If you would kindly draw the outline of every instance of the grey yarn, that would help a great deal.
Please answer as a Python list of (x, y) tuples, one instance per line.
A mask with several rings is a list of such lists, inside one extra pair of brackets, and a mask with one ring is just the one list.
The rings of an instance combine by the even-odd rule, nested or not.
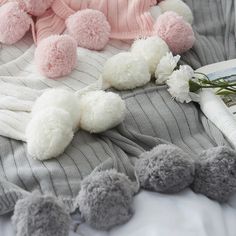
[(15, 208), (14, 214), (12, 218), (12, 222), (16, 230), (16, 235), (19, 236), (66, 236), (69, 234), (70, 218), (68, 213), (60, 202), (51, 196), (43, 196), (39, 195), (35, 194), (31, 194), (25, 198), (17, 201)]
[(113, 169), (114, 170), (101, 171), (92, 173), (82, 181), (81, 186), (81, 190), (78, 196), (78, 204), (82, 215), (85, 219), (87, 223), (91, 225), (93, 228), (105, 230), (109, 229), (114, 226), (127, 222), (130, 218), (132, 216), (131, 203), (133, 199), (132, 183), (125, 174), (119, 173)]
[(195, 179), (193, 183), (192, 188), (195, 192), (203, 194), (212, 199), (216, 200), (220, 202), (224, 202), (228, 200), (231, 195), (236, 192), (236, 152), (228, 147), (222, 146), (220, 147), (212, 148), (205, 151), (200, 155), (200, 159), (196, 164)]
[(175, 193), (180, 191), (191, 184), (193, 180), (194, 176), (194, 162), (192, 158), (187, 154), (179, 148), (173, 145), (162, 144), (162, 145), (157, 146), (150, 151), (141, 154), (140, 159), (135, 163), (136, 172), (140, 182), (140, 184), (143, 188), (154, 191), (166, 193)]

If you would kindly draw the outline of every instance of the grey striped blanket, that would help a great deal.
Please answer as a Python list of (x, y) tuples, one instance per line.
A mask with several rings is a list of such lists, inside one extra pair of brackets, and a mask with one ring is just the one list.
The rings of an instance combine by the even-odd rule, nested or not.
[(157, 87), (149, 85), (145, 88), (122, 93), (122, 97), (126, 100), (128, 111), (125, 121), (116, 128), (98, 135), (92, 135), (86, 132), (80, 131), (76, 134), (70, 146), (66, 149), (65, 153), (56, 159), (42, 162), (33, 159), (27, 155), (25, 143), (3, 137), (0, 138), (0, 165), (1, 169), (0, 194), (0, 213), (3, 214), (13, 209), (16, 200), (24, 194), (37, 190), (43, 193), (51, 193), (62, 199), (72, 212), (73, 210), (73, 200), (76, 196), (80, 188), (80, 181), (99, 165), (103, 169), (114, 168), (126, 174), (135, 182), (132, 159), (138, 156), (142, 151), (147, 150), (161, 143), (163, 139), (178, 145), (186, 151), (192, 153), (197, 154), (202, 150), (218, 145), (226, 143), (222, 135), (198, 110), (194, 104), (180, 104), (174, 101), (170, 96), (165, 87)]
[[(42, 162), (31, 159), (26, 152), (25, 143), (0, 136), (0, 215), (13, 210), (14, 205), (18, 198), (35, 190), (45, 193), (51, 193), (64, 201), (68, 208), (73, 211), (73, 201), (80, 188), (80, 181), (96, 167), (105, 168), (115, 168), (125, 173), (134, 181), (133, 161), (142, 151), (150, 149), (165, 140), (174, 143), (188, 152), (196, 154), (213, 146), (227, 144), (227, 142), (215, 126), (204, 117), (195, 104), (179, 104), (172, 99), (164, 87), (156, 87), (149, 83), (147, 87), (121, 93), (122, 97), (126, 100), (128, 111), (125, 121), (117, 127), (99, 135), (94, 135), (81, 131), (76, 134), (72, 142), (63, 155), (55, 159)], [(195, 68), (210, 63), (235, 57), (235, 15), (234, 0), (185, 0), (193, 10), (195, 17), (195, 23), (194, 27), (197, 39), (194, 48), (184, 55), (182, 62), (190, 64)], [(15, 68), (16, 71), (23, 70), (24, 68)], [(4, 71), (9, 75), (13, 71)], [(3, 67), (8, 67), (8, 62)]]

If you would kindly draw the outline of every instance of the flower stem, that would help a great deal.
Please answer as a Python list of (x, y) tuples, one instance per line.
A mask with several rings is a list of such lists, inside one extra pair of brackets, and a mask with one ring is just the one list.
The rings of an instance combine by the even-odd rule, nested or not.
[(232, 75), (225, 76), (218, 79), (217, 80), (219, 80), (219, 79), (222, 80), (236, 76), (236, 74), (232, 74)]
[(205, 77), (209, 80), (210, 80), (208, 76), (206, 74), (199, 72), (194, 71), (196, 72), (193, 73), (203, 75)]
[(235, 90), (236, 83), (234, 82), (228, 82), (224, 80), (227, 78), (229, 78), (233, 76), (236, 76), (236, 74), (234, 74), (227, 76), (222, 77), (214, 80), (210, 80), (208, 76), (200, 72), (196, 72), (196, 74), (200, 74), (206, 77), (207, 79), (208, 80), (204, 79), (195, 78), (199, 80), (198, 81), (199, 87), (204, 88), (221, 88), (221, 90), (227, 90), (236, 93), (236, 88)]

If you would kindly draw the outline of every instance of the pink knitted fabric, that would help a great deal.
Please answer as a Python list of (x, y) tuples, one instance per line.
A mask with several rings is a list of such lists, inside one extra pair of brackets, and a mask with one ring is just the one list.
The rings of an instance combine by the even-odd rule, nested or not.
[(158, 2), (157, 0), (55, 0), (50, 9), (43, 15), (37, 19), (36, 26), (36, 34), (37, 42), (53, 34), (61, 34), (65, 29), (65, 19), (77, 11), (89, 8), (90, 9), (94, 9), (103, 12), (111, 26), (111, 38), (122, 39), (134, 39), (140, 36), (149, 36), (153, 34), (153, 30), (154, 20), (149, 12), (150, 8)]
[(0, 6), (6, 3), (7, 2), (9, 1), (7, 0), (0, 0)]

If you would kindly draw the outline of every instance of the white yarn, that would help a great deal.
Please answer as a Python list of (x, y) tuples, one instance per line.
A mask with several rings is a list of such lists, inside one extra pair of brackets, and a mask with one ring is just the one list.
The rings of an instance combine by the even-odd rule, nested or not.
[(124, 120), (126, 109), (125, 103), (120, 96), (116, 94), (111, 92), (97, 91), (91, 91), (81, 96), (80, 100), (81, 114), (81, 119), (80, 124), (81, 128), (88, 131), (92, 133), (97, 133), (102, 132), (111, 128), (117, 125)]
[(97, 83), (97, 80), (101, 74), (105, 61), (112, 56), (122, 51), (126, 51), (131, 47), (128, 43), (116, 40), (110, 40), (107, 46), (104, 50), (99, 52), (77, 47), (78, 55), (78, 64), (75, 70), (65, 78), (54, 80), (46, 78), (38, 74), (38, 72), (33, 60), (35, 47), (33, 43), (30, 31), (22, 40), (13, 45), (2, 45), (0, 56), (0, 135), (19, 140), (26, 141), (25, 134), (26, 127), (31, 120), (30, 112), (36, 100), (46, 89), (53, 88), (67, 89), (73, 92), (79, 91), (79, 95), (81, 89), (89, 91), (87, 89), (83, 89), (88, 86), (97, 87), (91, 84)]
[(176, 12), (176, 13), (184, 18), (184, 20), (191, 24), (193, 23), (193, 15), (191, 10), (188, 6), (187, 4), (180, 0), (164, 0), (166, 1), (161, 1), (158, 5), (162, 11), (163, 13), (167, 11), (172, 11)]
[(59, 108), (51, 107), (44, 109), (37, 113), (30, 121), (26, 129), (26, 133), (27, 147), (28, 153), (34, 158), (40, 160), (44, 160), (59, 156), (65, 149), (71, 141), (73, 137), (72, 121), (69, 113)]
[(148, 66), (146, 62), (143, 58), (134, 56), (134, 55), (128, 52), (124, 52), (126, 53), (120, 53), (107, 60), (107, 62), (105, 63), (102, 75), (103, 80), (111, 86), (119, 90), (133, 89), (134, 88), (144, 85), (150, 81), (151, 76), (149, 72)]
[(157, 66), (159, 63), (162, 57), (166, 55), (167, 52), (169, 52), (169, 49), (167, 45), (164, 40), (163, 40), (157, 36), (153, 36), (146, 39), (139, 39), (134, 42), (131, 48), (131, 50), (132, 54), (138, 58), (142, 57), (144, 59), (147, 61), (149, 68), (149, 72), (154, 75)]
[(64, 89), (49, 89), (49, 90), (42, 94), (36, 101), (33, 107), (32, 111), (32, 115), (35, 116), (39, 112), (50, 107), (60, 108), (61, 109), (65, 111), (67, 111), (71, 118), (73, 125), (73, 130), (77, 130), (79, 125), (80, 117), (80, 113), (79, 100), (77, 96), (72, 92), (68, 91)]

